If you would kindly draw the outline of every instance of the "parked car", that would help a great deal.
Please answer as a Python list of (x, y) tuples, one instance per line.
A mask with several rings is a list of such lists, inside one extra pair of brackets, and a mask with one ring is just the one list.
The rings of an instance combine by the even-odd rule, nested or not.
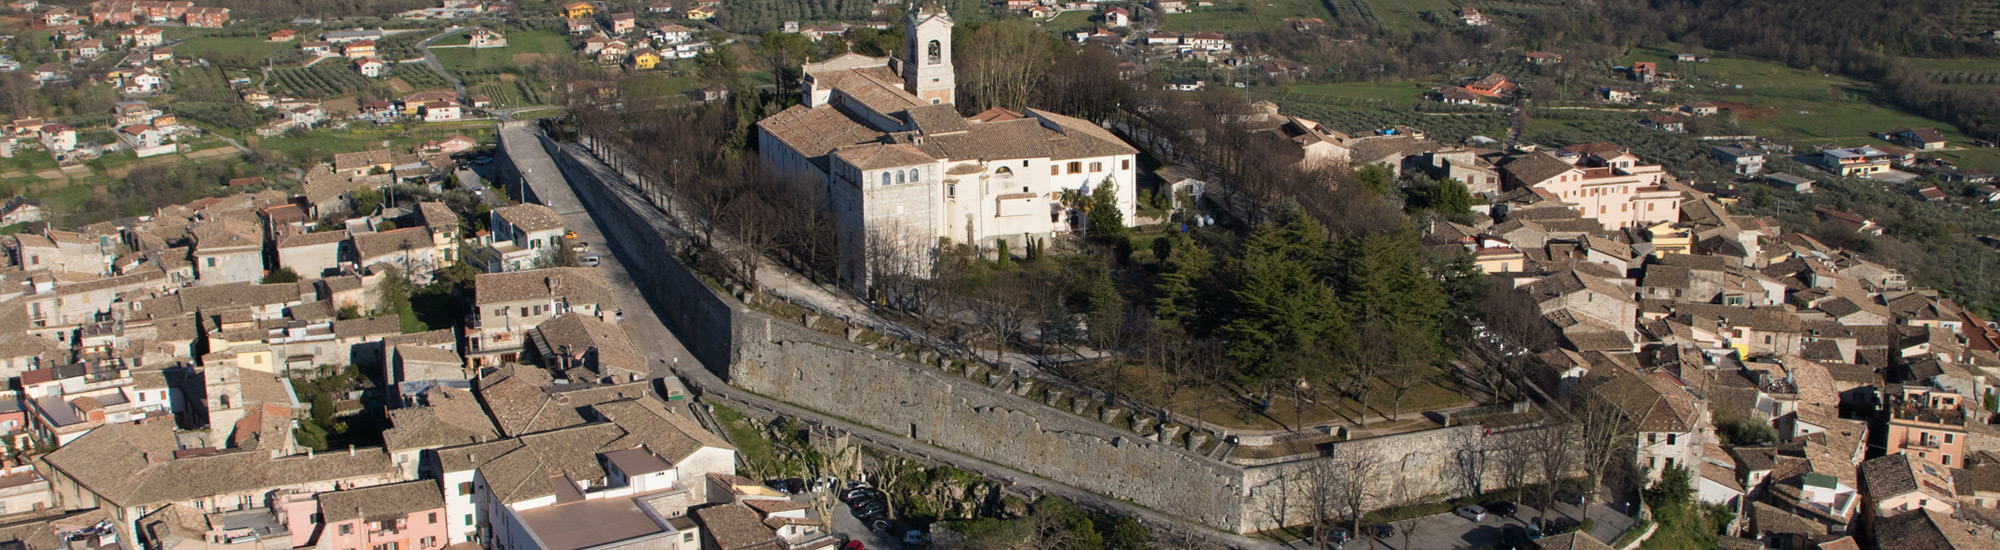
[(908, 545), (916, 545), (922, 543), (925, 536), (923, 532), (918, 530), (908, 530), (903, 537), (903, 542)]
[(1476, 505), (1469, 505), (1455, 509), (1455, 514), (1475, 522), (1483, 521), (1487, 515), (1486, 510), (1480, 506)]
[(1368, 527), (1368, 531), (1375, 537), (1384, 539), (1394, 537), (1397, 532), (1394, 526), (1389, 524), (1376, 524)]
[(1511, 550), (1524, 547), (1526, 541), (1521, 531), (1517, 527), (1509, 526), (1502, 529), (1499, 548), (1502, 548)]
[(865, 544), (859, 541), (850, 541), (842, 546), (842, 550), (866, 550)]
[(1495, 501), (1487, 503), (1482, 506), (1487, 512), (1497, 516), (1512, 518), (1516, 513), (1518, 508), (1515, 504), (1508, 501)]
[(890, 531), (893, 526), (893, 524), (887, 520), (881, 519), (877, 519), (870, 522), (869, 526), (871, 530), (880, 533), (886, 533)]
[(844, 502), (851, 502), (857, 499), (876, 493), (874, 489), (865, 486), (848, 489), (840, 495), (840, 499)]
[(1527, 540), (1532, 541), (1536, 541), (1542, 538), (1543, 534), (1541, 528), (1532, 521), (1525, 526), (1524, 531)]
[(854, 513), (858, 518), (869, 519), (886, 517), (888, 510), (887, 503), (882, 501), (868, 501), (860, 507), (854, 509)]
[(573, 249), (580, 252), (587, 251), (590, 249), (590, 244), (585, 241), (578, 241), (572, 245)]
[(1542, 527), (1542, 532), (1546, 535), (1552, 535), (1566, 533), (1574, 530), (1580, 527), (1580, 523), (1564, 518), (1552, 518), (1545, 521)]
[(588, 267), (598, 267), (601, 263), (601, 259), (596, 255), (586, 255), (579, 261), (580, 265)]
[(805, 481), (801, 478), (788, 478), (783, 481), (787, 491), (792, 494), (798, 494), (806, 492), (807, 487)]
[(491, 156), (482, 156), (474, 159), (472, 164), (480, 165), (484, 165), (491, 164), (495, 159)]
[(1340, 548), (1342, 544), (1352, 539), (1352, 535), (1347, 529), (1339, 527), (1329, 527), (1325, 538), (1330, 548)]

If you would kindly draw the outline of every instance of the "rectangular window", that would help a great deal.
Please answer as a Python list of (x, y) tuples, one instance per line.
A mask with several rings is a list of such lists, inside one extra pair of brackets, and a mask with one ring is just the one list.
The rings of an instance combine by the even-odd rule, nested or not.
[(1068, 163), (1067, 173), (1072, 174), (1076, 174), (1081, 172), (1082, 164), (1081, 162), (1073, 162)]
[(948, 198), (955, 198), (955, 193), (956, 183), (947, 184), (946, 192)]
[(1677, 444), (1677, 434), (1667, 434), (1667, 444), (1672, 445)]
[(215, 267), (216, 263), (215, 258), (211, 257), (206, 259), (206, 267)]
[(1647, 441), (1649, 445), (1657, 443), (1657, 434), (1651, 433), (1647, 433)]
[(1052, 164), (1051, 167), (1051, 176), (1060, 175), (1060, 166)]
[(1942, 465), (1948, 466), (1952, 466), (1952, 456), (1947, 454), (1942, 456), (1941, 455)]
[(1094, 173), (1102, 171), (1102, 162), (1091, 162), (1090, 165), (1090, 171)]
[(1954, 441), (1954, 435), (1948, 433), (1944, 435), (1944, 442), (1947, 444), (1952, 444)]
[(340, 526), (339, 533), (342, 535), (352, 535), (352, 524), (343, 524)]
[(436, 541), (435, 537), (424, 537), (420, 539), (420, 543), (423, 548), (430, 548), (436, 546)]
[(438, 512), (429, 512), (428, 514), (427, 523), (432, 524), (436, 524), (438, 521)]
[(463, 517), (464, 525), (469, 526), (474, 525), (474, 516), (471, 514), (467, 514)]
[(1120, 162), (1123, 170), (1131, 170), (1131, 160), (1127, 159)]

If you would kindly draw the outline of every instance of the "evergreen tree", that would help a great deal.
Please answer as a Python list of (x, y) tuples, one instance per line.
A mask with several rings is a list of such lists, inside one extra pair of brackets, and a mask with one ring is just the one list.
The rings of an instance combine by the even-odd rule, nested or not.
[(1100, 348), (1112, 347), (1116, 345), (1119, 332), (1124, 321), (1125, 302), (1111, 279), (1108, 270), (1098, 269), (1084, 295), (1084, 320), (1088, 338), (1091, 344)]
[(1004, 269), (1010, 266), (1012, 261), (1007, 239), (999, 239), (996, 244), (996, 259), (997, 267)]
[(1162, 263), (1162, 272), (1156, 290), (1157, 296), (1153, 304), (1156, 314), (1162, 319), (1185, 325), (1199, 313), (1200, 306), (1199, 291), (1202, 281), (1207, 277), (1214, 263), (1213, 257), (1188, 234), (1180, 233), (1170, 238), (1167, 255)]
[(1292, 360), (1294, 355), (1304, 352), (1322, 355), (1325, 347), (1335, 343), (1347, 322), (1339, 299), (1321, 276), (1326, 243), (1317, 228), (1303, 225), (1316, 223), (1293, 207), (1281, 225), (1268, 225), (1253, 232), (1245, 243), (1230, 293), (1237, 315), (1222, 328), (1223, 337), (1231, 343), (1226, 354), (1238, 367), (1238, 379), (1247, 384), (1267, 383), (1291, 375), (1301, 364)]
[(1093, 238), (1108, 243), (1123, 239), (1130, 234), (1118, 205), (1116, 186), (1111, 178), (1106, 177), (1091, 193), (1086, 202), (1086, 217), (1090, 224), (1090, 233)]

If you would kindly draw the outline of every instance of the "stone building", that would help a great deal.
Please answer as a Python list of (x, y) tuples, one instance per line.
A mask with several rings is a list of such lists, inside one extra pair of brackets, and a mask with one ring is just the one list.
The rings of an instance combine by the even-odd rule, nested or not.
[(1116, 190), (1116, 204), (1126, 220), (1133, 220), (1136, 194), (1135, 149), (1110, 132), (1088, 121), (1031, 109), (1016, 113), (998, 108), (965, 118), (954, 107), (955, 86), (950, 15), (929, 2), (911, 11), (902, 58), (877, 58), (851, 54), (804, 66), (803, 103), (759, 122), (759, 151), (778, 172), (809, 182), (816, 201), (834, 214), (843, 261), (839, 274), (844, 284), (860, 287), (873, 276), (869, 269), (894, 269), (928, 273), (927, 261), (941, 238), (983, 247), (1013, 239), (1018, 250), (1026, 239), (1085, 229), (1081, 210), (1070, 197), (1084, 196), (1107, 184)]

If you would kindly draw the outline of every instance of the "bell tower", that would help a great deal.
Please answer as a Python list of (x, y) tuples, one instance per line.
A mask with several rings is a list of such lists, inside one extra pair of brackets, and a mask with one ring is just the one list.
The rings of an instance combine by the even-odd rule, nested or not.
[(933, 104), (955, 104), (955, 71), (952, 59), (952, 18), (933, 0), (927, 0), (917, 4), (910, 12), (905, 31), (906, 41), (902, 66), (906, 90), (925, 102)]

